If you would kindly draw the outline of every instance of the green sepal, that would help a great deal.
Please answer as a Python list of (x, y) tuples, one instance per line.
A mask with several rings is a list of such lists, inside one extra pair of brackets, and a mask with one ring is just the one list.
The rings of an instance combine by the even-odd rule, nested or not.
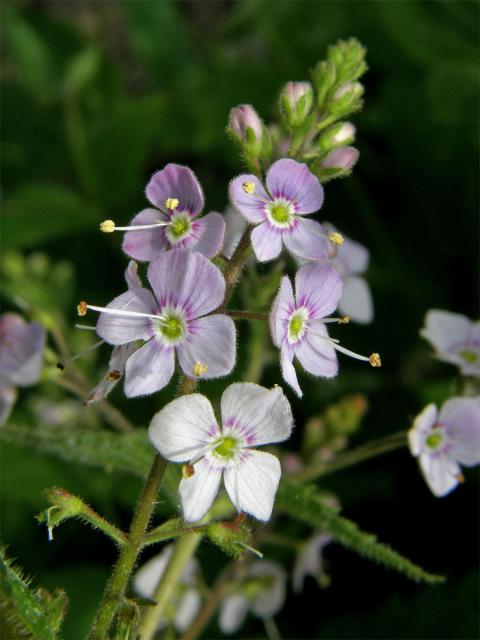
[(247, 542), (251, 533), (251, 527), (245, 522), (240, 524), (223, 522), (216, 522), (206, 526), (205, 531), (205, 535), (228, 555), (236, 559), (240, 558), (244, 554), (246, 549), (250, 549)]

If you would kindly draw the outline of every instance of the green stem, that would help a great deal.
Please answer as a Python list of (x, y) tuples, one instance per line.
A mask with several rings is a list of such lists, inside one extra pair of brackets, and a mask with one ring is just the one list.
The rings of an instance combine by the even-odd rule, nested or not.
[(200, 525), (188, 527), (182, 526), (175, 528), (166, 529), (162, 525), (150, 531), (145, 537), (143, 542), (144, 546), (149, 545), (185, 535), (190, 534), (202, 533), (206, 530), (206, 525)]
[(243, 267), (250, 248), (250, 239), (251, 227), (248, 226), (241, 238), (234, 252), (224, 273), (226, 284), (225, 296), (223, 304), (220, 309), (220, 310), (224, 312)]
[(364, 461), (403, 447), (407, 446), (407, 433), (403, 431), (396, 434), (372, 442), (341, 454), (337, 458), (330, 462), (313, 463), (307, 466), (298, 472), (288, 478), (295, 481), (306, 481), (313, 480), (337, 471), (344, 468), (349, 467)]
[(253, 312), (249, 311), (233, 310), (226, 310), (225, 314), (235, 319), (256, 320), (264, 321), (268, 321), (269, 317), (269, 313)]
[(194, 554), (199, 544), (202, 536), (199, 532), (191, 535), (185, 535), (177, 542), (171, 559), (154, 594), (153, 599), (157, 604), (147, 608), (141, 623), (138, 629), (138, 635), (141, 640), (151, 640), (165, 611), (177, 582), (179, 581), (187, 564)]

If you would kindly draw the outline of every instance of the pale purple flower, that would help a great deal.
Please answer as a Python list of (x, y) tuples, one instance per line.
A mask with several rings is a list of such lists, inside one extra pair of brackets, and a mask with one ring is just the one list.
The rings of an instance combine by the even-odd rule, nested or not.
[(288, 275), (282, 278), (280, 290), (274, 302), (270, 316), (270, 325), (274, 344), (280, 348), (282, 374), (285, 380), (301, 398), (302, 394), (293, 363), (295, 355), (306, 371), (314, 375), (327, 378), (334, 377), (338, 372), (338, 364), (335, 349), (355, 358), (369, 362), (373, 366), (381, 366), (379, 354), (372, 354), (369, 358), (354, 353), (339, 345), (337, 340), (329, 338), (325, 324), (333, 322), (343, 323), (346, 319), (326, 317), (336, 309), (343, 292), (343, 284), (340, 275), (333, 266), (309, 263), (298, 270), (295, 277), (295, 295)]
[[(175, 587), (171, 603), (170, 612), (166, 615), (171, 615), (174, 629), (180, 633), (184, 632), (191, 624), (200, 610), (202, 598), (197, 588), (198, 576), (200, 570), (197, 562), (193, 557), (188, 562), (180, 578)], [(133, 586), (136, 593), (141, 597), (150, 599), (154, 598), (155, 590), (172, 556), (174, 548), (173, 543), (165, 546), (161, 552), (146, 562), (135, 574), (133, 580)], [(166, 620), (162, 619), (156, 630), (160, 630), (166, 626)]]
[(323, 566), (323, 550), (332, 540), (331, 536), (325, 533), (321, 532), (313, 536), (303, 544), (295, 562), (292, 578), (294, 592), (300, 593), (303, 589), (305, 578), (310, 575), (320, 582), (325, 579), (325, 572)]
[(428, 404), (415, 419), (413, 425), (408, 434), (411, 453), (418, 459), (421, 470), (428, 485), (434, 495), (438, 497), (444, 496), (454, 489), (464, 479), (459, 465), (470, 467), (480, 464), (480, 396), (472, 398), (459, 397), (450, 399), (443, 404), (439, 412), (434, 404)]
[(319, 223), (304, 217), (319, 210), (323, 202), (323, 188), (318, 180), (309, 170), (306, 164), (299, 163), (294, 160), (283, 158), (274, 163), (270, 168), (266, 177), (266, 189), (255, 175), (245, 174), (233, 179), (230, 185), (230, 197), (232, 204), (251, 224), (256, 225), (251, 234), (251, 240), (257, 259), (262, 262), (271, 260), (279, 256), (283, 243), (291, 254), (309, 260), (323, 260), (327, 258), (328, 243), (325, 232)]
[(431, 310), (426, 314), (425, 326), (419, 333), (430, 342), (436, 351), (436, 356), (439, 360), (453, 364), (458, 366), (463, 375), (480, 376), (480, 321), (473, 321), (460, 314), (439, 310)]
[(219, 618), (219, 626), (223, 633), (228, 634), (234, 633), (243, 623), (249, 610), (253, 615), (263, 619), (271, 618), (280, 611), (285, 601), (286, 591), (286, 575), (284, 569), (276, 562), (265, 560), (258, 560), (251, 563), (232, 592), (228, 593), (220, 605)]
[(0, 317), (0, 424), (6, 421), (16, 398), (16, 388), (34, 385), (39, 380), (44, 346), (46, 337), (44, 328), (36, 322), (28, 323), (19, 315), (15, 313), (6, 313)]
[(110, 344), (117, 346), (141, 340), (146, 342), (127, 359), (125, 371), (125, 393), (129, 397), (151, 394), (163, 388), (170, 380), (174, 372), (176, 352), (180, 367), (186, 375), (192, 377), (217, 378), (231, 373), (235, 362), (235, 328), (232, 319), (222, 314), (208, 315), (220, 306), (224, 298), (225, 281), (219, 269), (199, 253), (178, 249), (161, 255), (150, 263), (147, 274), (153, 293), (147, 288), (132, 289), (114, 299), (107, 307), (98, 307), (84, 303), (78, 305), (82, 314), (89, 308), (101, 313), (96, 327), (98, 335)]
[(147, 199), (157, 208), (146, 208), (134, 217), (129, 227), (116, 227), (112, 220), (105, 221), (101, 226), (102, 230), (109, 232), (114, 230), (127, 231), (123, 243), (125, 253), (135, 259), (142, 261), (151, 261), (163, 252), (173, 249), (184, 248), (199, 252), (207, 257), (212, 257), (221, 250), (224, 233), (224, 222), (220, 213), (212, 212), (203, 217), (199, 217), (204, 205), (204, 196), (200, 185), (194, 173), (187, 167), (169, 163), (165, 168), (153, 175), (146, 188)]
[(245, 143), (261, 143), (263, 135), (263, 124), (258, 114), (252, 105), (245, 104), (237, 106), (230, 111), (229, 120), (229, 128), (238, 141)]
[(222, 478), (229, 496), (239, 512), (247, 512), (259, 520), (266, 521), (270, 518), (281, 473), (280, 464), (277, 458), (269, 453), (257, 451), (253, 447), (284, 441), (290, 436), (293, 420), (290, 406), (281, 388), (267, 389), (252, 383), (236, 383), (229, 386), (221, 396), (221, 428), (217, 423), (210, 400), (199, 393), (176, 398), (153, 417), (149, 430), (149, 437), (153, 445), (163, 457), (170, 461), (189, 464), (190, 472), (181, 480), (179, 488), (184, 517), (188, 521), (196, 521), (202, 518), (210, 508), (218, 492)]

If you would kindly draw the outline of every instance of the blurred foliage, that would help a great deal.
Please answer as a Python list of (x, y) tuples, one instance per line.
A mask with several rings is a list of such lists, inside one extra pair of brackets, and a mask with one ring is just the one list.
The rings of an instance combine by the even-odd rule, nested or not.
[[(371, 249), (370, 279), (377, 313), (372, 327), (350, 327), (343, 343), (357, 351), (379, 350), (385, 365), (380, 373), (341, 360), (341, 374), (335, 381), (303, 380), (306, 401), (293, 401), (297, 425), (293, 443), (300, 445), (302, 426), (311, 416), (322, 415), (331, 427), (346, 395), (367, 396), (370, 409), (359, 429), (354, 420), (346, 435), (356, 443), (404, 428), (427, 401), (440, 402), (456, 390), (451, 368), (434, 362), (418, 334), (427, 308), (447, 308), (473, 316), (478, 314), (478, 219), (478, 3), (442, 0), (402, 2), (267, 0), (76, 2), (5, 0), (2, 8), (3, 62), (0, 80), (3, 100), (2, 191), (2, 301), (66, 335), (71, 354), (94, 344), (92, 332), (73, 331), (76, 301), (87, 298), (102, 305), (124, 289), (125, 256), (120, 251), (120, 238), (98, 234), (98, 222), (111, 217), (124, 224), (147, 203), (142, 191), (150, 174), (170, 161), (188, 164), (200, 177), (210, 209), (225, 209), (228, 180), (242, 169), (224, 133), (230, 107), (251, 102), (267, 122), (276, 115), (278, 93), (287, 80), (304, 80), (332, 42), (355, 35), (367, 48), (366, 105), (356, 120), (361, 158), (352, 177), (326, 186), (326, 201), (319, 219), (327, 219)], [(478, 636), (478, 621), (473, 614), (480, 590), (473, 569), (478, 561), (478, 473), (467, 473), (467, 484), (445, 500), (433, 500), (408, 454), (396, 453), (383, 460), (326, 479), (321, 485), (338, 494), (350, 518), (449, 579), (445, 586), (418, 589), (334, 546), (327, 554), (333, 586), (319, 594), (312, 584), (302, 596), (304, 609), (320, 613), (298, 620), (296, 600), (291, 599), (277, 620), (284, 637), (378, 638), (469, 638)], [(60, 375), (53, 367), (58, 344), (51, 340), (47, 372), (39, 389), (24, 391), (4, 434), (2, 498), (3, 536), (13, 554), (51, 590), (63, 586), (70, 598), (64, 637), (84, 636), (115, 555), (108, 540), (77, 523), (67, 523), (48, 546), (45, 532), (32, 518), (45, 505), (41, 490), (54, 484), (80, 495), (124, 529), (141, 483), (117, 473), (115, 449), (104, 446), (101, 418), (52, 384)], [(241, 344), (252, 338), (252, 353), (240, 348), (238, 378), (259, 370), (258, 352), (263, 354), (265, 385), (279, 382), (278, 361), (261, 326), (239, 326)], [(172, 386), (151, 399), (126, 401), (119, 384), (111, 399), (133, 423), (144, 427), (172, 390)], [(246, 278), (240, 295), (253, 307), (268, 307), (269, 300), (255, 295), (255, 289), (275, 280), (265, 266)], [(133, 446), (121, 451), (141, 476), (147, 473), (149, 452), (141, 433), (124, 436)], [(103, 348), (79, 361), (82, 374), (94, 385), (105, 370), (109, 352)], [(53, 454), (61, 441), (70, 442), (68, 463), (22, 446), (26, 439)], [(78, 437), (90, 443), (91, 467), (78, 466)], [(212, 578), (225, 561), (209, 549), (204, 571)], [(230, 379), (205, 383), (203, 391), (216, 398)], [(252, 620), (236, 637), (260, 636), (264, 631)], [(204, 637), (219, 634), (214, 622)]]

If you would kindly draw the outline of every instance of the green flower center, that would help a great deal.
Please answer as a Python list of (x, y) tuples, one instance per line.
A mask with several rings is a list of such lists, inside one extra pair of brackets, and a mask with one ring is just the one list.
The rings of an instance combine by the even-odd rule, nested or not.
[(214, 450), (216, 454), (222, 457), (230, 459), (233, 458), (238, 444), (237, 440), (231, 437), (227, 436), (220, 439), (217, 445)]
[(427, 436), (426, 441), (425, 439), (426, 444), (429, 448), (434, 449), (436, 448), (442, 443), (443, 439), (443, 434), (440, 432), (433, 432)]
[(172, 316), (163, 323), (161, 324), (160, 329), (162, 334), (168, 339), (173, 340), (180, 338), (182, 335), (184, 330), (182, 322), (177, 318)]
[(187, 217), (183, 216), (171, 221), (169, 225), (170, 231), (174, 237), (178, 238), (185, 234), (185, 233), (189, 231), (190, 227), (190, 221)]
[(305, 323), (305, 318), (303, 314), (299, 313), (293, 315), (289, 323), (289, 332), (290, 336), (293, 340), (297, 340), (301, 335), (304, 329)]
[(467, 362), (472, 364), (476, 363), (479, 358), (479, 355), (473, 351), (469, 350), (464, 350), (459, 352), (459, 355)]
[(273, 219), (277, 222), (281, 223), (285, 223), (289, 221), (291, 217), (291, 215), (286, 206), (282, 204), (273, 204), (270, 210), (270, 213)]

